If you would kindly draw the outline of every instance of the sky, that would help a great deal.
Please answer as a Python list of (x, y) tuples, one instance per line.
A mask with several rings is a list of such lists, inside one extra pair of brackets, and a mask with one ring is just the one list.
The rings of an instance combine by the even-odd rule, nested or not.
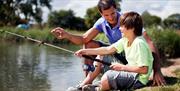
[[(172, 14), (179, 13), (180, 15), (180, 0), (122, 0), (122, 2), (120, 2), (121, 7), (121, 11), (122, 13), (128, 11), (135, 11), (141, 14), (145, 11), (147, 10), (150, 14), (158, 16), (162, 18), (163, 19), (167, 18), (167, 17)], [(73, 9), (72, 10), (74, 11), (75, 15), (83, 18), (85, 16), (86, 12), (87, 9), (93, 7), (97, 5), (98, 1), (99, 0), (52, 0), (51, 5), (52, 5), (52, 9), (54, 12), (54, 10), (58, 11), (62, 9), (65, 10)], [(44, 22), (45, 20), (46, 22), (49, 11), (47, 8), (43, 8), (44, 13), (43, 16)]]

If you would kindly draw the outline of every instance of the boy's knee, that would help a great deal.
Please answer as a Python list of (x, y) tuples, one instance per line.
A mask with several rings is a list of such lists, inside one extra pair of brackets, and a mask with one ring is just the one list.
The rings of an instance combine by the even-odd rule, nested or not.
[(103, 75), (101, 79), (101, 85), (100, 86), (101, 90), (105, 91), (103, 90), (109, 90), (110, 89), (110, 85), (109, 84), (107, 75)]

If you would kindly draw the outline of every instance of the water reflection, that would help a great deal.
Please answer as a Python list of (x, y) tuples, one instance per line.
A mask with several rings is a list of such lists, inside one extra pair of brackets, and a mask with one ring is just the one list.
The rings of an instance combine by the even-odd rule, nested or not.
[(3, 40), (0, 44), (0, 91), (65, 91), (66, 88), (70, 86), (76, 85), (78, 82), (84, 78), (81, 67), (81, 59), (78, 58), (73, 55), (63, 51), (52, 48), (51, 48), (44, 46), (39, 47), (35, 44), (25, 43), (22, 44), (18, 43), (13, 43), (3, 42)]

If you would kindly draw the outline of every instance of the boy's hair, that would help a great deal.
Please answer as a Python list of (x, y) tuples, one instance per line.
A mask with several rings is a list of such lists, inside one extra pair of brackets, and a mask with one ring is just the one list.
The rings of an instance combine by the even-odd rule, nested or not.
[(113, 6), (116, 10), (116, 2), (113, 0), (99, 0), (98, 5), (97, 4), (98, 8), (98, 9), (102, 14), (102, 10), (106, 10), (112, 7), (110, 6)]
[(134, 28), (134, 34), (138, 36), (141, 36), (142, 34), (143, 22), (141, 17), (138, 13), (134, 12), (126, 12), (128, 13), (123, 13), (125, 14), (121, 15), (120, 20), (120, 26), (124, 26), (128, 29), (130, 29)]

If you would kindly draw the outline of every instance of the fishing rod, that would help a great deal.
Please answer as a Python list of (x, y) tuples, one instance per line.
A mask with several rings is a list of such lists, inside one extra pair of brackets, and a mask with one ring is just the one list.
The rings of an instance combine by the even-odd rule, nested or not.
[[(33, 41), (34, 42), (36, 42), (40, 44), (41, 46), (41, 44), (51, 47), (65, 51), (70, 53), (74, 54), (75, 52), (61, 47), (53, 45), (54, 44), (46, 43), (46, 42), (35, 39), (25, 36), (17, 34), (12, 32), (1, 30), (0, 31), (1, 33), (4, 32), (8, 34), (9, 34), (22, 38)], [(102, 61), (104, 60), (96, 59), (94, 58), (86, 55), (82, 55), (82, 57), (89, 59), (93, 61), (96, 61), (109, 66), (112, 64), (108, 62), (106, 62)]]

